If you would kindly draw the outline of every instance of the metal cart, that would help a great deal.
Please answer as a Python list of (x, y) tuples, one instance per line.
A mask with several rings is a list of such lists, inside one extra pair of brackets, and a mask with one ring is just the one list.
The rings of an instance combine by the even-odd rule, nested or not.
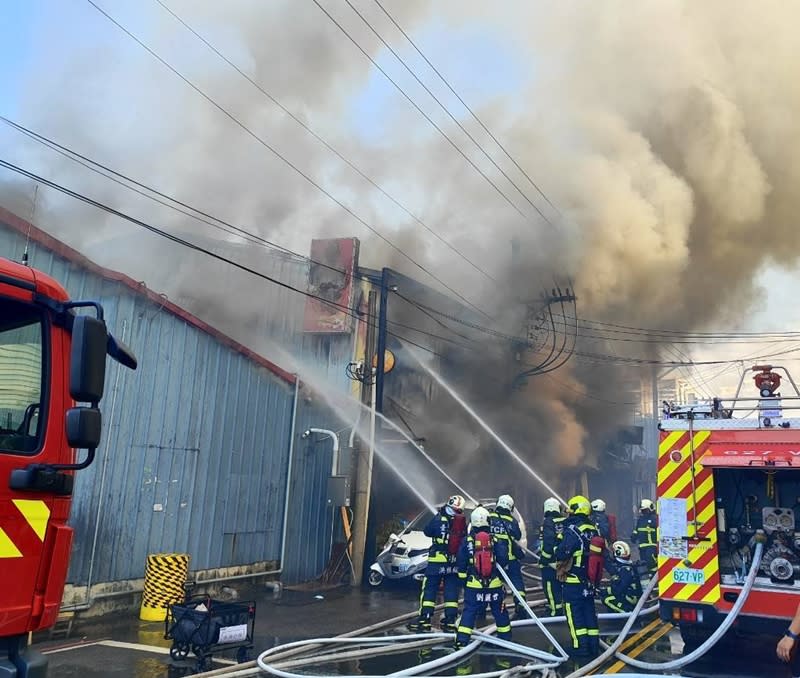
[(170, 657), (175, 660), (185, 660), (192, 651), (196, 657), (198, 672), (210, 668), (213, 654), (220, 651), (229, 651), (236, 650), (236, 659), (240, 663), (248, 660), (249, 652), (253, 647), (253, 636), (256, 605), (255, 601), (233, 602), (223, 602), (206, 597), (202, 597), (169, 606), (165, 624), (165, 639), (173, 641), (170, 650)]

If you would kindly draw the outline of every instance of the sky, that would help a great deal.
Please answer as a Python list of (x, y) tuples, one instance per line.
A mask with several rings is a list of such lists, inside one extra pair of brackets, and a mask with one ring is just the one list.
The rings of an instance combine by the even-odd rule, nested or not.
[[(0, 34), (0, 113), (161, 185), (234, 220), (259, 221), (266, 214), (280, 216), (267, 234), (278, 242), (305, 252), (313, 234), (368, 236), (232, 123), (145, 53), (84, 0), (6, 0)], [(310, 0), (268, 3), (264, 10), (253, 0), (238, 0), (222, 7), (217, 2), (165, 1), (271, 91), (408, 204), (414, 212), (446, 225), (454, 242), (463, 243), (488, 266), (502, 267), (507, 246), (487, 246), (508, 236), (501, 226), (492, 235), (492, 219), (509, 220), (510, 209), (483, 185), (462, 195), (456, 189), (473, 186), (463, 163), (384, 77), (333, 28)], [(586, 144), (598, 122), (573, 135), (556, 105), (538, 95), (553, 85), (553, 76), (581, 58), (581, 49), (566, 43), (532, 49), (524, 31), (513, 26), (533, 20), (522, 3), (510, 3), (503, 18), (482, 13), (480, 3), (444, 3), (385, 3), (463, 98), (501, 130), (508, 148), (526, 156), (526, 164), (564, 209), (585, 217), (566, 158)], [(316, 175), (389, 232), (410, 240), (415, 225), (341, 166), (174, 21), (154, 0), (98, 0), (99, 4), (155, 48), (306, 171)], [(712, 324), (701, 330), (800, 331), (800, 311), (792, 298), (800, 277), (793, 260), (778, 266), (767, 254), (755, 271), (756, 292), (726, 302), (725, 313), (718, 317), (714, 289), (700, 286), (687, 293), (707, 302)], [(0, 124), (1, 156), (178, 229), (187, 225), (44, 151)], [(56, 235), (138, 278), (148, 262), (128, 260), (103, 249), (128, 228), (105, 220), (95, 230), (69, 225), (94, 223), (88, 209), (69, 204), (44, 190), (40, 218)], [(326, 6), (436, 122), (467, 147), (456, 127), (342, 3), (327, 2)], [(368, 0), (354, 2), (382, 31), (457, 117), (490, 148), (490, 143), (465, 111)], [(768, 344), (713, 345), (692, 350), (694, 360), (732, 359), (760, 351), (780, 350)], [(736, 371), (706, 367), (691, 374), (706, 390), (731, 388)], [(646, 315), (627, 318), (631, 325), (646, 325), (671, 303), (668, 294), (654, 299)], [(432, 250), (441, 245), (419, 235), (425, 257), (447, 269), (452, 253)], [(504, 181), (478, 152), (468, 155), (500, 185)], [(613, 100), (631, 119), (639, 114), (641, 101)], [(585, 106), (576, 89), (558, 97), (559, 105)], [(581, 161), (574, 176), (594, 176), (589, 163)], [(535, 132), (551, 139), (539, 154)], [(567, 14), (552, 21), (583, 21)], [(615, 29), (598, 24), (597, 35)], [(24, 195), (32, 188), (14, 180)], [(569, 225), (563, 238), (577, 238)], [(476, 224), (467, 224), (468, 214), (476, 214)], [(0, 181), (14, 179), (0, 169)], [(538, 129), (519, 131), (523, 122)], [(786, 363), (800, 369), (794, 358)]]

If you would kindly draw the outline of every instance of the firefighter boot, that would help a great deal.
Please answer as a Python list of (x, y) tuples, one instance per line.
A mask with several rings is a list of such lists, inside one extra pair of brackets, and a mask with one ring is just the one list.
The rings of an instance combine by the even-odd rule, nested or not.
[(441, 631), (445, 633), (455, 633), (457, 629), (456, 619), (442, 618), (440, 625)]
[(430, 618), (426, 617), (419, 617), (418, 619), (407, 624), (406, 628), (410, 631), (414, 633), (427, 633), (432, 630), (432, 626)]

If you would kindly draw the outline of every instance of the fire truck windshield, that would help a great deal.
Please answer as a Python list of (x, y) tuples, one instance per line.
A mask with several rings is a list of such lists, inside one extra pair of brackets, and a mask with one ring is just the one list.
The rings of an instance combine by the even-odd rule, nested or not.
[(0, 453), (31, 454), (39, 448), (43, 432), (43, 419), (40, 415), (42, 394), (43, 356), (43, 319), (41, 310), (29, 305), (10, 300), (0, 299)]

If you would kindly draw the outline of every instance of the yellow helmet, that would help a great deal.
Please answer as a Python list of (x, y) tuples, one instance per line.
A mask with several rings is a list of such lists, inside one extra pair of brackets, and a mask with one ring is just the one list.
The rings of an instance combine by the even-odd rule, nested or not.
[(587, 516), (590, 515), (591, 509), (591, 505), (589, 501), (585, 496), (577, 495), (569, 500), (568, 505), (571, 514), (576, 515), (583, 515)]

